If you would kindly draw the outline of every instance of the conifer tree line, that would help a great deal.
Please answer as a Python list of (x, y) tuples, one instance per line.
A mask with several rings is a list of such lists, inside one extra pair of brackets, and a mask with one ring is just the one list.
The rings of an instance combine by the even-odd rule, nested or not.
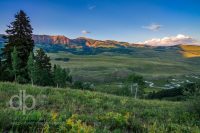
[(20, 10), (15, 16), (15, 21), (11, 22), (6, 31), (7, 35), (6, 37), (7, 41), (5, 44), (5, 46), (2, 50), (0, 61), (0, 80), (3, 81), (9, 81), (21, 83), (31, 83), (32, 85), (51, 86), (63, 87), (65, 86), (67, 82), (71, 82), (71, 77), (69, 74), (69, 70), (67, 71), (59, 66), (60, 65), (54, 65), (53, 69), (50, 62), (50, 59), (42, 49), (36, 50), (35, 54), (33, 51), (34, 47), (34, 42), (32, 38), (32, 33), (33, 29), (31, 26), (29, 17), (28, 17), (24, 11)]

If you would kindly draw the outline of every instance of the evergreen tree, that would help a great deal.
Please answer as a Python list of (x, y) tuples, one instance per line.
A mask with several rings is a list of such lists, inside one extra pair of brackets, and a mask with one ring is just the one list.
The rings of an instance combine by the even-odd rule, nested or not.
[(19, 73), (19, 68), (20, 60), (18, 56), (18, 53), (15, 47), (14, 48), (14, 49), (12, 53), (11, 54), (12, 69), (12, 71), (13, 75), (14, 73), (15, 83), (17, 80), (17, 76)]
[(35, 73), (35, 65), (34, 58), (34, 54), (31, 52), (28, 59), (27, 65), (29, 77), (31, 79), (32, 87), (34, 85)]
[(36, 51), (35, 62), (35, 72), (36, 84), (44, 86), (49, 85), (53, 85), (52, 75), (51, 70), (51, 66), (50, 59), (45, 53), (42, 49), (40, 49)]
[(20, 76), (27, 80), (28, 80), (28, 75), (26, 67), (27, 66), (27, 62), (30, 52), (34, 51), (33, 50), (34, 45), (34, 41), (32, 39), (32, 30), (33, 30), (30, 24), (30, 20), (29, 18), (24, 11), (20, 10), (15, 16), (15, 20), (9, 25), (7, 30), (6, 30), (8, 42), (3, 50), (3, 58), (6, 59), (5, 63), (7, 68), (8, 67), (10, 68), (12, 67), (11, 56), (11, 52), (13, 51), (14, 47), (17, 49), (20, 62), (19, 66), (20, 70)]

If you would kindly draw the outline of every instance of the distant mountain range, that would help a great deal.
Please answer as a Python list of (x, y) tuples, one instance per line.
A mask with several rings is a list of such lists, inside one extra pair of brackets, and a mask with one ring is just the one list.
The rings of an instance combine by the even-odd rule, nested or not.
[[(93, 48), (117, 48), (126, 47), (124, 48), (131, 47), (159, 47), (159, 44), (158, 46), (143, 44), (138, 44), (125, 42), (121, 42), (113, 40), (104, 40), (106, 41), (101, 40), (97, 40), (84, 37), (80, 37), (75, 39), (71, 39), (65, 36), (57, 35), (33, 35), (33, 39), (35, 43), (35, 44), (39, 44), (56, 45), (63, 45), (69, 48), (82, 48), (86, 47)], [(2, 38), (3, 34), (0, 34), (0, 42), (4, 42), (5, 40)], [(178, 44), (176, 45), (180, 45), (182, 44)]]
[(33, 35), (33, 40), (34, 40), (36, 44), (59, 44), (67, 46), (70, 48), (81, 48), (85, 47), (100, 48), (111, 48), (128, 47), (141, 47), (145, 46), (141, 44), (132, 44), (125, 42), (121, 42), (110, 40), (106, 40), (106, 41), (90, 39), (91, 38), (80, 37), (76, 39), (70, 39), (64, 36), (59, 36), (41, 35)]
[[(90, 38), (81, 37), (74, 39), (70, 39), (64, 36), (59, 36), (61, 35), (56, 36), (44, 35), (33, 35), (33, 39), (35, 43), (36, 47), (41, 48), (48, 52), (56, 52), (60, 51), (69, 52), (75, 54), (96, 54), (105, 52), (120, 53), (126, 54), (130, 54), (135, 51), (137, 51), (137, 48), (143, 48), (152, 49), (158, 51), (165, 51), (174, 50), (179, 51), (183, 56), (188, 58), (195, 57), (200, 57), (200, 47), (198, 46), (194, 46), (183, 44), (178, 44), (174, 46), (155, 46), (140, 44), (134, 44), (126, 42), (120, 42), (112, 40), (104, 40), (106, 41), (90, 39)], [(0, 34), (0, 44), (1, 46), (4, 41), (5, 43), (5, 39), (2, 37), (6, 35)]]
[[(83, 37), (81, 37), (74, 39), (70, 39), (64, 36), (59, 36), (61, 35), (56, 36), (46, 35), (33, 35), (33, 39), (37, 48), (43, 48), (45, 51), (50, 52), (56, 52), (60, 51), (69, 52), (75, 54), (97, 54), (105, 52), (120, 53), (122, 53), (131, 54), (129, 53), (133, 51), (128, 48), (139, 47), (145, 47), (145, 45), (139, 44), (132, 44), (125, 42), (121, 42), (110, 40), (103, 41), (101, 40), (96, 40)], [(3, 43), (1, 43), (7, 41), (2, 37), (6, 35), (0, 34), (0, 44), (2, 48)]]

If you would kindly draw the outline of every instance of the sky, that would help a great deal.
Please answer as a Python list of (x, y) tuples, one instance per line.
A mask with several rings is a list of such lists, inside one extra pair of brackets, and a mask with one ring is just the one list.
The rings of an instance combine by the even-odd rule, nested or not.
[(34, 34), (59, 35), (64, 35), (70, 38), (76, 38), (81, 36), (103, 40), (112, 40), (132, 42), (148, 42), (157, 39), (157, 42), (169, 39), (174, 39), (188, 38), (192, 41), (200, 40), (200, 0), (0, 0), (0, 33), (5, 33), (8, 24), (14, 20), (14, 15), (20, 10), (24, 10), (30, 18), (32, 26), (34, 29)]

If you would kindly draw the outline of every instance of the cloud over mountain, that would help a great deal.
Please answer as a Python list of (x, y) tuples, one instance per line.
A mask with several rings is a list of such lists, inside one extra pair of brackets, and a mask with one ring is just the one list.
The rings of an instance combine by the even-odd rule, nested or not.
[(82, 30), (81, 33), (84, 34), (90, 34), (91, 32), (90, 31)]
[(179, 34), (176, 36), (167, 37), (161, 38), (153, 38), (153, 39), (142, 42), (138, 42), (141, 44), (144, 44), (154, 46), (171, 46), (181, 44), (197, 45), (200, 45), (200, 43), (195, 39), (189, 36), (184, 35), (180, 34)]

